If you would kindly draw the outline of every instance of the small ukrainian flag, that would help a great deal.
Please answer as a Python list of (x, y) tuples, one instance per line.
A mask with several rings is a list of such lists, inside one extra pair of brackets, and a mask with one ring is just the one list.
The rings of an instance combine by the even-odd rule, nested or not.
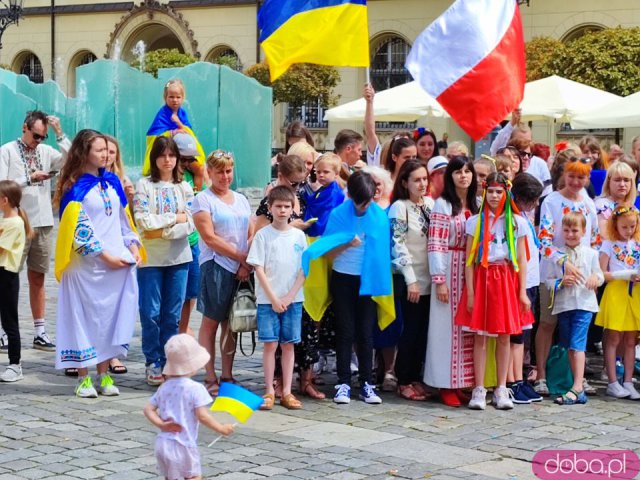
[(261, 32), (259, 40), (264, 51), (270, 70), (271, 81), (275, 81), (281, 75), (294, 63), (309, 63), (336, 66), (369, 67), (369, 44), (366, 0), (265, 0), (258, 14), (258, 24)]
[(220, 386), (218, 395), (211, 407), (209, 410), (229, 413), (242, 423), (246, 422), (256, 409), (257, 410), (265, 400), (263, 398), (237, 385), (231, 383), (223, 382)]

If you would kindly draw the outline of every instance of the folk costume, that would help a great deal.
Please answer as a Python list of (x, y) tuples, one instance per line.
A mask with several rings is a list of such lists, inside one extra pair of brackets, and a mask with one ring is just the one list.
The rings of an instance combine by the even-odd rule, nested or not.
[[(467, 296), (465, 287), (455, 320), (455, 324), (468, 331), (483, 335), (494, 336), (501, 334), (517, 335), (522, 333), (523, 328), (533, 324), (534, 320), (531, 310), (523, 312), (520, 307), (519, 295), (520, 285), (517, 273), (522, 268), (526, 269), (526, 265), (519, 265), (517, 258), (517, 238), (526, 238), (529, 227), (521, 216), (507, 187), (504, 193), (501, 203), (495, 213), (490, 211), (488, 203), (483, 199), (481, 213), (470, 218), (466, 225), (466, 234), (473, 237), (471, 254), (467, 261), (467, 265), (475, 264), (474, 273), (474, 304), (471, 314), (467, 309)], [(496, 185), (504, 186), (501, 182)]]
[[(60, 207), (60, 227), (56, 246), (55, 269), (56, 277), (60, 283), (57, 314), (57, 343), (56, 368), (85, 368), (113, 358), (126, 356), (137, 318), (138, 288), (136, 277), (136, 262), (128, 247), (134, 243), (142, 247), (127, 207), (127, 200), (119, 179), (115, 174), (100, 169), (98, 176), (83, 174), (68, 192), (63, 195)], [(105, 251), (132, 264), (128, 267), (114, 269), (106, 265), (99, 255)], [(144, 251), (141, 247), (141, 254), (144, 259)]]

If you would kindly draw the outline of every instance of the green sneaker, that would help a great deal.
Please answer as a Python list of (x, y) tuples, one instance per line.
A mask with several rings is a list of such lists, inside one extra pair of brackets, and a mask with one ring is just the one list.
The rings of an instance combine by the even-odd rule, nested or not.
[(75, 391), (76, 396), (82, 398), (97, 398), (98, 394), (96, 390), (93, 385), (92, 380), (90, 375), (80, 378), (77, 386)]
[(119, 396), (119, 389), (116, 387), (112, 378), (109, 374), (104, 374), (102, 375), (98, 375), (97, 379), (98, 385), (97, 390), (101, 395), (108, 396)]

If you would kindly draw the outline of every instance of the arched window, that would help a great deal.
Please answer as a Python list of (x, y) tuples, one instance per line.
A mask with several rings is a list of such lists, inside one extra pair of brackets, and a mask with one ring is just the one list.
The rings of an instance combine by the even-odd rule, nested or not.
[(44, 82), (42, 65), (38, 57), (32, 53), (28, 53), (24, 58), (20, 66), (19, 73), (27, 76), (32, 82), (37, 83), (42, 83)]
[(405, 40), (398, 36), (386, 36), (372, 46), (372, 50), (373, 54), (371, 64), (370, 76), (372, 85), (376, 91), (380, 91), (410, 82), (412, 79), (408, 71), (405, 67), (406, 58), (410, 50), (410, 46)]
[(604, 29), (603, 25), (591, 24), (584, 24), (573, 28), (562, 37), (561, 41), (564, 43), (568, 43), (577, 39), (589, 33), (600, 31)]
[(223, 65), (238, 71), (243, 71), (243, 66), (237, 53), (237, 52), (230, 47), (224, 45), (222, 46), (216, 47), (209, 52), (206, 57), (206, 61), (211, 63)]
[(76, 69), (81, 66), (89, 64), (97, 60), (97, 56), (90, 51), (86, 50), (81, 50), (75, 54), (69, 64), (67, 76), (67, 92), (69, 96), (74, 96), (76, 92)]
[[(387, 35), (374, 40), (371, 46), (372, 57), (371, 61), (370, 80), (376, 92), (378, 92), (410, 82), (412, 78), (405, 66), (406, 59), (411, 47), (404, 39), (396, 35)], [(405, 130), (415, 128), (417, 122), (376, 122), (376, 129)]]

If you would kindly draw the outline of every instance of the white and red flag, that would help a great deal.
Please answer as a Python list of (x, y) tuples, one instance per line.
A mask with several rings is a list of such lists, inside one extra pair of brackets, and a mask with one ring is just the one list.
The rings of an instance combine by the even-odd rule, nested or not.
[(463, 130), (476, 140), (485, 135), (518, 106), (523, 97), (526, 74), (525, 54), (522, 23), (517, 0), (458, 0), (418, 36), (407, 58), (406, 67), (423, 89), (437, 100)]

